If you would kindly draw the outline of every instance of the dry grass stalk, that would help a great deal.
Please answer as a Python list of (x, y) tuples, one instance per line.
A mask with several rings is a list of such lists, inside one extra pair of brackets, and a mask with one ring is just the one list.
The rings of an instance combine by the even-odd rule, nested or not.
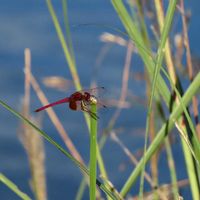
[[(187, 20), (186, 18), (184, 4), (183, 0), (181, 0), (180, 3), (180, 9), (182, 18), (183, 30), (184, 43), (186, 51), (186, 57), (188, 73), (189, 78), (191, 83), (194, 77), (193, 67), (192, 64), (192, 60), (190, 48), (188, 34)], [(196, 129), (197, 135), (200, 141), (200, 128), (199, 117), (198, 104), (198, 100), (196, 96), (195, 95), (192, 99), (193, 109), (196, 125)]]
[[(158, 190), (160, 190), (164, 195), (165, 193), (166, 198), (169, 200), (175, 199), (173, 197), (173, 193), (172, 191), (173, 185), (169, 184), (164, 184), (157, 189)], [(154, 198), (154, 191), (149, 191), (151, 192), (146, 192), (144, 196), (144, 200), (153, 200)], [(181, 188), (187, 186), (189, 183), (188, 179), (184, 179), (179, 181), (178, 182), (177, 184), (179, 188)], [(134, 197), (132, 198), (128, 198), (128, 200), (139, 200), (139, 198), (138, 197)], [(183, 200), (183, 197), (179, 195), (179, 197), (175, 200)], [(162, 200), (162, 198), (158, 198), (158, 200)]]
[(127, 47), (127, 52), (125, 62), (122, 78), (121, 94), (120, 95), (119, 101), (117, 107), (117, 108), (111, 119), (109, 123), (109, 127), (113, 127), (113, 126), (120, 114), (126, 99), (128, 91), (128, 86), (129, 74), (130, 70), (131, 62), (132, 57), (133, 49), (134, 48), (131, 41), (129, 41)]
[[(39, 200), (45, 200), (47, 199), (46, 190), (46, 184), (45, 169), (44, 164), (45, 160), (45, 156), (43, 144), (43, 140), (42, 140), (41, 136), (36, 133), (35, 130), (26, 124), (22, 124), (22, 130), (21, 128), (20, 138), (25, 149), (27, 154), (31, 171), (31, 186), (34, 193), (36, 199)], [(23, 110), (22, 112), (25, 117), (30, 118), (29, 110), (30, 100), (30, 82), (31, 60), (31, 54), (29, 49), (25, 49), (25, 70), (24, 68), (25, 76), (25, 94), (23, 104)], [(32, 120), (38, 125), (39, 127), (39, 123), (36, 120)]]
[[(53, 109), (51, 107), (46, 110), (46, 111), (48, 115), (58, 132), (60, 136), (64, 142), (65, 144), (68, 148), (70, 152), (76, 159), (82, 163), (84, 163), (84, 162), (81, 156), (76, 148), (68, 135), (59, 119)], [(46, 105), (50, 103), (49, 102), (40, 87), (34, 76), (31, 73), (30, 77), (30, 81), (33, 88), (36, 93), (42, 104), (42, 105)]]
[[(116, 142), (122, 149), (126, 155), (127, 155), (130, 160), (135, 166), (139, 163), (135, 156), (131, 153), (129, 149), (123, 144), (114, 132), (113, 130), (110, 135), (112, 140)], [(155, 188), (154, 182), (151, 177), (147, 172), (144, 172), (144, 176), (148, 183), (150, 184), (152, 188)], [(167, 198), (165, 194), (159, 189), (157, 189), (157, 192), (160, 198), (160, 199), (165, 200), (167, 200)]]
[[(20, 138), (25, 149), (28, 157), (31, 173), (32, 178), (31, 179), (31, 186), (34, 193), (36, 199), (39, 200), (45, 200), (47, 199), (46, 190), (46, 184), (45, 169), (44, 164), (45, 160), (45, 156), (43, 144), (43, 141), (40, 135), (34, 130), (29, 126), (23, 123), (22, 127), (22, 131), (20, 135)], [(40, 125), (36, 121), (35, 124)]]

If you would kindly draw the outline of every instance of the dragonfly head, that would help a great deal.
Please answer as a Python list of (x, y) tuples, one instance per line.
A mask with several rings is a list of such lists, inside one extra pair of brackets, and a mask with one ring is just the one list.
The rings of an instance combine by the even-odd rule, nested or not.
[(90, 98), (90, 102), (93, 104), (97, 104), (97, 98), (95, 96), (91, 95)]

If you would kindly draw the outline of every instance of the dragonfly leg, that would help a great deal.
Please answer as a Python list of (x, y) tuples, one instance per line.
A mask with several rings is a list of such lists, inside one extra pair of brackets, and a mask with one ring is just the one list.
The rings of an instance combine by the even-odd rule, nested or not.
[(100, 118), (95, 114), (97, 113), (94, 113), (88, 110), (89, 111), (85, 111), (88, 112), (91, 117), (96, 120)]
[(87, 104), (86, 105), (84, 101), (81, 101), (81, 107), (82, 111), (84, 111), (88, 113), (92, 118), (96, 120), (100, 118), (96, 115), (97, 114), (88, 109)]

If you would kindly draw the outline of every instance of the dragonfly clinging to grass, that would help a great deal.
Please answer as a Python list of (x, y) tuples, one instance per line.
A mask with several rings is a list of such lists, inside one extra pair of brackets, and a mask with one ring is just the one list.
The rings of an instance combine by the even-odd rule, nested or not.
[(77, 91), (72, 94), (69, 96), (44, 106), (39, 108), (35, 110), (35, 112), (39, 112), (46, 109), (60, 104), (67, 103), (69, 104), (69, 108), (72, 110), (76, 111), (80, 110), (84, 112), (86, 112), (93, 118), (97, 120), (99, 118), (96, 113), (92, 112), (91, 109), (91, 105), (94, 104), (99, 108), (104, 107), (102, 108), (106, 108), (106, 106), (100, 102), (100, 101), (95, 94), (96, 94), (100, 91), (104, 90), (104, 87), (96, 87), (98, 88), (94, 88), (86, 90)]

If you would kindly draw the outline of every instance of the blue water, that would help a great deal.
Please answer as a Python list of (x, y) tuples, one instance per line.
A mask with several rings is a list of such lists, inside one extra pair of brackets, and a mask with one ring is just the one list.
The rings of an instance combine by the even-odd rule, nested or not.
[[(0, 45), (0, 99), (4, 101), (20, 112), (21, 106), (21, 99), (24, 93), (24, 76), (23, 72), (24, 62), (24, 48), (31, 48), (32, 58), (32, 72), (40, 83), (43, 77), (56, 75), (71, 79), (69, 71), (49, 13), (46, 6), (45, 1), (33, 1), (21, 0), (16, 3), (9, 1), (1, 0), (0, 15)], [(103, 26), (95, 26), (94, 24), (101, 24), (123, 29), (120, 21), (111, 5), (110, 1), (102, 0), (88, 1), (69, 1), (69, 16), (71, 24), (71, 31), (77, 64), (81, 82), (85, 87), (89, 87), (93, 76), (95, 63), (103, 44), (99, 39), (100, 34), (106, 31), (111, 31)], [(17, 184), (21, 190), (33, 197), (29, 185), (30, 173), (26, 155), (17, 135), (20, 123), (14, 116), (0, 106), (0, 171)], [(48, 196), (48, 200), (63, 199), (74, 199), (74, 198), (82, 177), (80, 171), (75, 167), (71, 161), (67, 159), (51, 145), (45, 141), (47, 186)], [(143, 137), (146, 112), (144, 107), (136, 103), (130, 110), (125, 109), (118, 120), (115, 128), (123, 128), (120, 133), (120, 138), (130, 149), (134, 154), (143, 144)], [(109, 96), (116, 99), (119, 97), (119, 88), (121, 85), (121, 76), (126, 52), (125, 48), (114, 45), (106, 56), (95, 77), (100, 85), (106, 86)], [(73, 112), (58, 105), (55, 110), (75, 145), (87, 163), (89, 159), (89, 143), (88, 132), (81, 112)], [(103, 151), (103, 155), (110, 179), (119, 191), (120, 190), (133, 168), (128, 159), (124, 154), (119, 146), (109, 139), (108, 140)], [(193, 15), (191, 20), (189, 33), (190, 37), (191, 50), (195, 55), (200, 55), (199, 45), (199, 11), (200, 3), (197, 1), (193, 1), (189, 4)], [(174, 155), (179, 161), (177, 162), (178, 178), (182, 179), (187, 177), (184, 167), (184, 159), (180, 150), (181, 146), (179, 143), (173, 149)], [(43, 129), (64, 147), (64, 145), (50, 121), (45, 113), (43, 115)], [(132, 80), (129, 81), (129, 89), (134, 94), (144, 98), (145, 92), (144, 83)], [(19, 199), (16, 195), (5, 186), (0, 183), (0, 199), (5, 200), (15, 200)], [(68, 94), (43, 87), (42, 88), (51, 102)], [(101, 131), (106, 126), (109, 119), (115, 110), (111, 108), (102, 113), (99, 126)], [(33, 110), (41, 105), (34, 93), (32, 93), (31, 110)], [(161, 182), (165, 183), (170, 182), (170, 178), (169, 173), (160, 171)], [(53, 1), (60, 19), (62, 19), (62, 10), (60, 2)], [(131, 72), (142, 71), (141, 65), (133, 61)], [(159, 167), (166, 166), (166, 157), (164, 152), (160, 159)], [(191, 196), (188, 188), (180, 190), (186, 199)], [(86, 191), (84, 200), (88, 198), (88, 191)], [(82, 24), (93, 24), (89, 26), (79, 26)], [(122, 171), (119, 165), (125, 166)], [(177, 18), (178, 24), (182, 21)], [(131, 193), (136, 194), (135, 190)]]

